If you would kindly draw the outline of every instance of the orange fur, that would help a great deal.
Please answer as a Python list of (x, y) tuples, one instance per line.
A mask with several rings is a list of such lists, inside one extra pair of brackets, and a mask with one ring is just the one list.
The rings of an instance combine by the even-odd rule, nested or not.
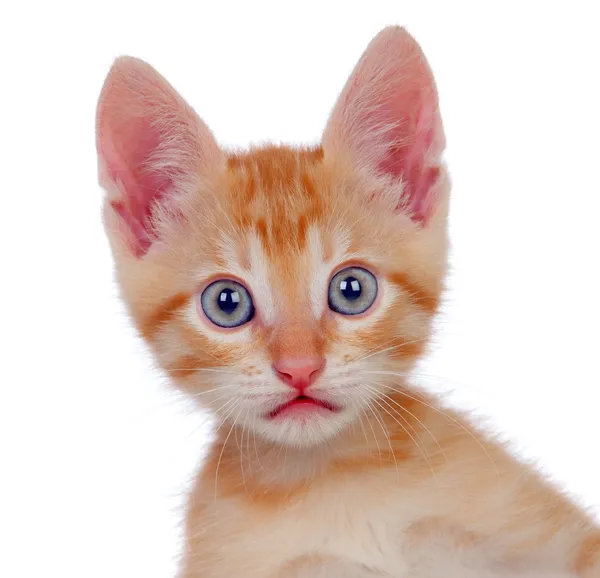
[(600, 564), (600, 532), (596, 532), (596, 533), (589, 535), (583, 540), (576, 554), (573, 566), (576, 572), (583, 574), (587, 571), (596, 567), (596, 565)]
[[(214, 411), (221, 424), (190, 495), (181, 578), (248, 576), (259, 578), (367, 576), (420, 577), (600, 576), (600, 532), (589, 517), (529, 467), (514, 460), (501, 445), (480, 434), (466, 419), (414, 387), (408, 375), (427, 345), (444, 286), (447, 248), (446, 234), (449, 182), (441, 156), (445, 144), (433, 78), (418, 44), (402, 28), (385, 29), (367, 49), (336, 105), (320, 146), (309, 148), (267, 146), (232, 155), (220, 150), (206, 126), (167, 83), (147, 65), (133, 59), (119, 59), (109, 75), (97, 109), (101, 181), (107, 192), (105, 219), (122, 293), (134, 322), (174, 384)], [(271, 367), (281, 359), (324, 359), (323, 370), (308, 391), (339, 410), (274, 420), (267, 415), (295, 395)], [(210, 323), (199, 298), (206, 287), (219, 278), (243, 283), (257, 310), (250, 322), (232, 330)], [(327, 308), (328, 282), (338, 271), (350, 266), (367, 268), (377, 279), (378, 293), (368, 311), (346, 317)]]

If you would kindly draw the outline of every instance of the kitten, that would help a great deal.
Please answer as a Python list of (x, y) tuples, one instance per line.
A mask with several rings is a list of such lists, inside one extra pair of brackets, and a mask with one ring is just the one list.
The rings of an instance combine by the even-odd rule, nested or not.
[(175, 385), (214, 411), (221, 424), (189, 498), (182, 578), (258, 577), (422, 577), (561, 576), (600, 577), (600, 529), (578, 508), (527, 466), (516, 462), (502, 447), (474, 430), (468, 421), (412, 387), (407, 376), (425, 349), (439, 304), (446, 270), (449, 179), (442, 158), (445, 142), (434, 79), (420, 48), (405, 30), (391, 26), (375, 37), (355, 68), (332, 113), (319, 146), (313, 148), (265, 147), (232, 154), (221, 150), (206, 125), (158, 73), (140, 60), (119, 57), (108, 75), (99, 100), (97, 124), (100, 181), (106, 191), (105, 220), (124, 300), (134, 323)]

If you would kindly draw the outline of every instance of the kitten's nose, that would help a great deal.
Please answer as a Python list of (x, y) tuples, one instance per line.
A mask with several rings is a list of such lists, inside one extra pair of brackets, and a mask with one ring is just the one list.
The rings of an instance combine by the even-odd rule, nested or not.
[(321, 373), (325, 364), (325, 360), (319, 356), (311, 356), (309, 357), (283, 357), (279, 359), (273, 364), (273, 368), (276, 374), (283, 382), (292, 387), (297, 389), (301, 392), (312, 384)]

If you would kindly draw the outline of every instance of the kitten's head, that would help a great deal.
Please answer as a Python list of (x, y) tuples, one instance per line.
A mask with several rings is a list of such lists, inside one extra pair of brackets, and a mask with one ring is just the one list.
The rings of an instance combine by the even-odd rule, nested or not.
[(447, 177), (441, 158), (444, 140), (433, 77), (420, 48), (403, 28), (386, 28), (372, 41), (351, 76), (332, 113), (319, 147), (308, 149), (265, 147), (234, 155), (221, 150), (205, 124), (162, 77), (147, 64), (131, 58), (119, 58), (108, 75), (98, 106), (97, 131), (101, 182), (106, 191), (105, 222), (115, 257), (122, 293), (135, 324), (174, 383), (212, 409), (227, 423), (236, 421), (275, 442), (309, 446), (336, 434), (364, 413), (385, 411), (387, 389), (396, 386), (423, 352), (442, 289), (446, 260)]

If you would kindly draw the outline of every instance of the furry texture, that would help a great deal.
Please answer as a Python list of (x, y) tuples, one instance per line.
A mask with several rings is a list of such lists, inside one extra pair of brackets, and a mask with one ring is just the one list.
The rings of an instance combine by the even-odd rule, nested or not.
[[(464, 417), (451, 412), (410, 385), (409, 373), (425, 349), (444, 284), (447, 246), (446, 231), (449, 183), (442, 159), (444, 139), (433, 76), (417, 43), (401, 28), (387, 28), (373, 40), (353, 72), (332, 113), (320, 146), (312, 148), (264, 147), (233, 155), (220, 150), (209, 130), (162, 77), (146, 64), (131, 58), (117, 59), (107, 79), (98, 106), (97, 131), (101, 183), (106, 190), (105, 224), (114, 254), (122, 294), (134, 322), (175, 385), (215, 412), (220, 421), (210, 456), (203, 465), (189, 499), (182, 578), (253, 577), (424, 577), (561, 576), (600, 577), (600, 532), (589, 517), (527, 466), (516, 462), (502, 447), (474, 430)], [(257, 309), (253, 320), (235, 329), (219, 329), (205, 316), (198, 296), (215, 279), (237, 280), (247, 288)], [(327, 294), (331, 277), (348, 265), (362, 266), (377, 276), (378, 298), (364, 314), (343, 317), (328, 308)], [(273, 364), (281, 360), (321, 359), (325, 366), (306, 393), (337, 411), (298, 411), (273, 419), (269, 414), (299, 394), (275, 374)]]

